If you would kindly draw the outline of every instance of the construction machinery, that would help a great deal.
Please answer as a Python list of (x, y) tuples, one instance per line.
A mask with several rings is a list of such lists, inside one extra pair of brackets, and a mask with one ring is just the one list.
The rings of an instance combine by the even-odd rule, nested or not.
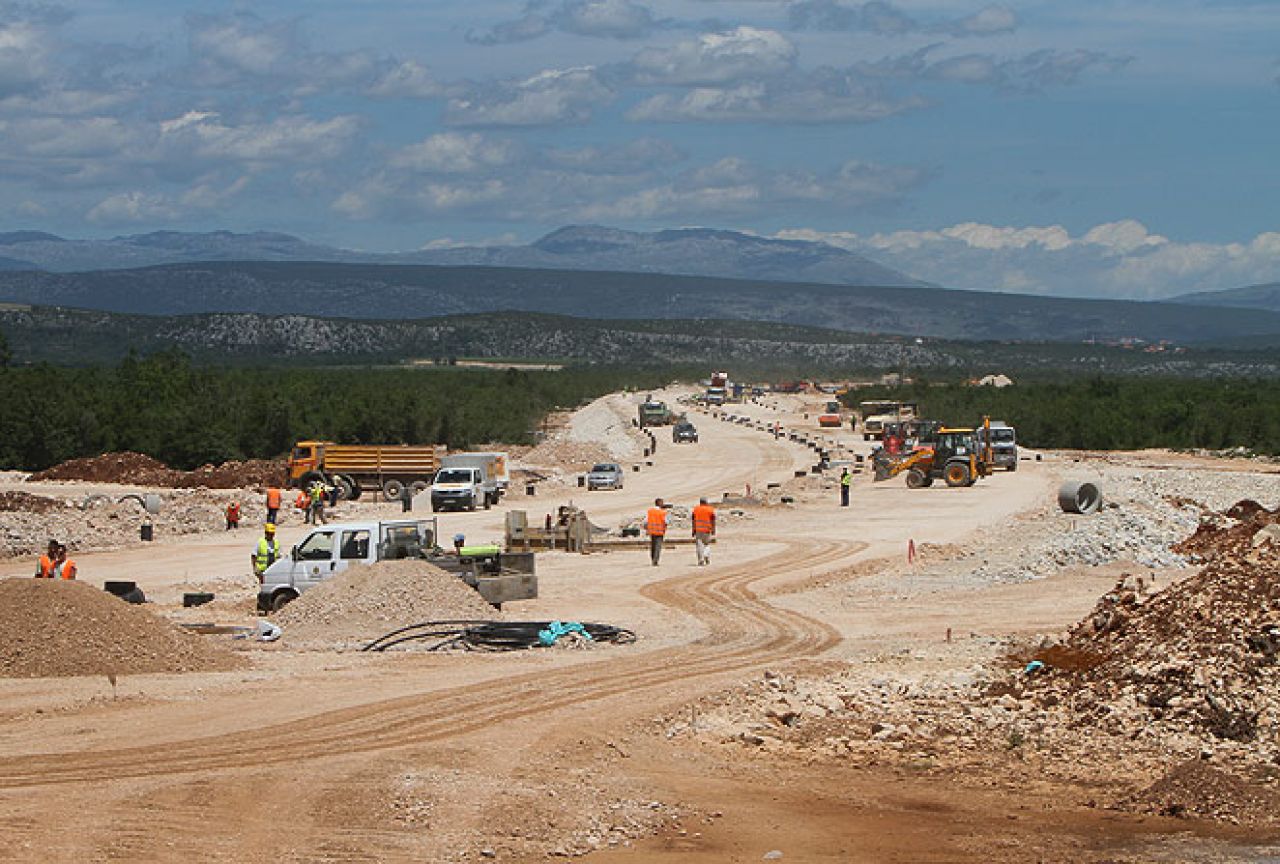
[(675, 421), (675, 416), (665, 403), (654, 399), (651, 395), (646, 397), (645, 401), (638, 406), (638, 423), (641, 428), (656, 426), (664, 426), (669, 425)]
[(446, 448), (440, 445), (344, 445), (322, 441), (300, 441), (293, 447), (288, 464), (288, 486), (306, 489), (318, 481), (337, 488), (340, 498), (355, 500), (365, 490), (380, 489), (388, 499), (399, 499), (407, 485), (414, 494), (428, 489), (440, 467)]
[[(929, 439), (919, 442), (913, 450), (894, 455), (880, 448), (873, 457), (873, 480), (884, 481), (905, 473), (907, 487), (912, 489), (927, 488), (940, 478), (949, 487), (970, 487), (980, 478), (990, 476), (993, 469), (993, 459), (990, 443), (984, 444), (975, 428), (942, 426), (931, 431)], [(989, 419), (985, 418), (982, 429), (989, 430)]]
[(837, 400), (832, 400), (825, 403), (825, 411), (818, 418), (819, 426), (826, 428), (840, 428), (844, 423), (841, 403)]
[(918, 404), (910, 402), (874, 400), (861, 402), (859, 406), (864, 440), (883, 439), (885, 423), (909, 421), (918, 415)]

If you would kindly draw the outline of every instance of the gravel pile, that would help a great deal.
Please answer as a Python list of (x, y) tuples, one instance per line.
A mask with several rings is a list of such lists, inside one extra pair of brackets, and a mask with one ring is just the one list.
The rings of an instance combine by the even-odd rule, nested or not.
[(126, 451), (70, 460), (29, 476), (31, 481), (67, 480), (174, 488), (204, 488), (231, 489), (267, 486), (284, 482), (286, 474), (285, 462), (265, 460), (231, 461), (216, 465), (206, 465), (192, 471), (175, 470), (147, 455)]
[(1211, 519), (1244, 497), (1280, 502), (1280, 476), (1256, 473), (1167, 470), (1138, 471), (1101, 462), (1086, 462), (1070, 466), (1065, 473), (1075, 479), (1090, 479), (1102, 484), (1104, 508), (1092, 516), (1065, 514), (1050, 500), (1036, 513), (1020, 519), (1012, 530), (970, 550), (950, 566), (940, 565), (948, 576), (977, 583), (1026, 581), (1047, 576), (1064, 568), (1130, 562), (1155, 570), (1183, 569), (1196, 563), (1195, 557), (1179, 550), (1177, 544), (1195, 531), (1205, 517)]
[(608, 461), (630, 461), (640, 458), (647, 441), (632, 423), (637, 414), (634, 402), (618, 395), (610, 395), (596, 400), (570, 417), (568, 423), (552, 432), (546, 439), (513, 461), (522, 466), (562, 471), (577, 472), (588, 470), (594, 463)]
[(140, 606), (134, 606), (85, 583), (26, 579), (0, 580), (0, 677), (58, 677), (92, 675), (226, 671), (241, 667), (241, 659), (225, 648), (183, 631)]
[(355, 566), (309, 590), (282, 610), (274, 619), (284, 631), (284, 639), (291, 644), (324, 643), (333, 646), (359, 646), (396, 628), (431, 620), (500, 620), (502, 615), (459, 578), (424, 561), (402, 560), (381, 562), (368, 566)]

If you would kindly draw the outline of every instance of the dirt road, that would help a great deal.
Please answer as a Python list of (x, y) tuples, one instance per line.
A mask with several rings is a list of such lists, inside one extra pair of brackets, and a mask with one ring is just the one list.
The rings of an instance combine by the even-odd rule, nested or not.
[[(1101, 819), (1070, 794), (1040, 789), (1017, 805), (1055, 818), (1058, 829), (1001, 816), (1008, 794), (966, 777), (945, 784), (850, 766), (806, 766), (724, 758), (656, 734), (655, 719), (768, 669), (797, 664), (850, 662), (938, 631), (950, 616), (970, 627), (1019, 628), (1017, 620), (995, 620), (1029, 604), (1038, 610), (1034, 625), (1064, 626), (1092, 604), (1096, 584), (1019, 585), (988, 615), (987, 596), (972, 591), (859, 614), (831, 609), (819, 588), (859, 577), (858, 565), (879, 556), (903, 556), (908, 543), (943, 545), (1003, 525), (1041, 500), (1054, 483), (1051, 468), (1034, 465), (969, 489), (913, 491), (859, 479), (851, 508), (836, 507), (835, 490), (811, 490), (789, 506), (750, 509), (738, 520), (724, 519), (711, 567), (694, 568), (692, 550), (670, 549), (657, 569), (639, 552), (542, 556), (543, 597), (511, 611), (521, 617), (609, 621), (633, 627), (642, 635), (636, 646), (501, 656), (340, 654), (247, 646), (252, 672), (141, 678), (121, 682), (119, 700), (99, 679), (0, 681), (0, 858), (17, 861), (382, 861), (543, 860), (548, 853), (576, 854), (658, 833), (636, 851), (615, 854), (631, 860), (758, 860), (773, 847), (804, 850), (795, 860), (1025, 860), (1028, 848), (1059, 861), (1121, 851), (1133, 845), (1134, 825)], [(681, 502), (789, 479), (813, 457), (799, 446), (746, 427), (704, 419), (699, 446), (661, 445), (653, 465), (630, 477), (623, 492), (574, 494), (599, 524), (637, 514), (657, 495)], [(241, 543), (216, 537), (83, 558), (82, 569), (105, 579), (127, 574), (162, 599), (193, 578), (239, 578), (245, 550)], [(478, 536), (500, 532), (500, 511), (450, 516), (443, 529)], [(797, 423), (794, 412), (751, 411)], [(537, 500), (548, 508), (571, 495)]]

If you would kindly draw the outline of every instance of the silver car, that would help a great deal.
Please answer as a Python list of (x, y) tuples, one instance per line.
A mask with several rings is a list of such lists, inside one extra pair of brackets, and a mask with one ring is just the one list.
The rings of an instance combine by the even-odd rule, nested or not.
[(622, 489), (624, 484), (624, 471), (618, 463), (596, 463), (587, 475), (586, 485), (589, 491), (601, 489)]

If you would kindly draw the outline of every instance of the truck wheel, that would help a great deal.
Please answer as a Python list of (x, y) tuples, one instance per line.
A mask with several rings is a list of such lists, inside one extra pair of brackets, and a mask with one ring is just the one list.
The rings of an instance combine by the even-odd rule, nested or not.
[(1011, 463), (1008, 467), (1008, 471), (1012, 472), (1017, 470), (1017, 460)]
[(968, 465), (963, 462), (952, 462), (945, 467), (944, 472), (944, 479), (948, 487), (961, 487), (970, 485), (970, 473)]
[(296, 594), (289, 590), (282, 590), (272, 596), (270, 607), (272, 612), (279, 612), (289, 603), (296, 599)]
[(863, 435), (864, 441), (870, 441), (872, 437), (870, 434), (864, 433)]
[(907, 487), (911, 489), (917, 489), (924, 488), (929, 484), (925, 483), (928, 479), (924, 472), (918, 469), (913, 468), (908, 471), (905, 480)]
[(469, 500), (467, 510), (471, 512), (475, 512), (477, 508), (477, 505), (474, 494)]
[(494, 503), (496, 503), (495, 499), (496, 498), (489, 493), (485, 493), (484, 498), (484, 509), (489, 510)]
[(335, 479), (334, 484), (338, 491), (338, 496), (340, 500), (352, 500), (355, 496), (355, 487), (352, 481), (347, 477), (339, 475)]
[(426, 491), (430, 488), (426, 482), (419, 480), (411, 483), (410, 486), (413, 495), (416, 496)]
[(398, 480), (392, 479), (384, 482), (382, 489), (385, 498), (389, 500), (399, 500), (403, 494), (404, 484)]

